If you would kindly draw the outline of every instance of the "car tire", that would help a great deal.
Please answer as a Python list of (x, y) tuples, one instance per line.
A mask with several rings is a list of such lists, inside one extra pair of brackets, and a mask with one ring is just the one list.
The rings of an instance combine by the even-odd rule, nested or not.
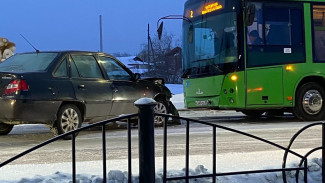
[[(167, 102), (163, 101), (157, 101), (157, 105), (153, 108), (154, 113), (167, 114), (168, 114)], [(155, 116), (154, 119), (154, 125), (157, 126), (163, 126), (165, 119), (165, 117), (161, 116)]]
[(315, 82), (310, 82), (301, 86), (298, 90), (296, 95), (295, 106), (293, 110), (294, 115), (298, 118), (305, 121), (317, 121), (325, 119), (325, 108), (323, 100), (324, 100), (325, 93), (324, 88), (317, 83)]
[[(176, 117), (179, 117), (179, 113), (175, 106), (174, 106), (172, 102), (170, 102), (169, 107), (169, 113), (172, 115)], [(169, 123), (167, 124), (179, 125), (181, 124), (181, 120), (177, 118), (173, 118), (167, 122)]]
[(265, 111), (253, 110), (242, 110), (244, 111), (240, 111), (248, 117), (253, 118), (257, 118), (261, 116), (264, 112)]
[[(69, 104), (61, 107), (57, 115), (57, 119), (53, 125), (51, 129), (52, 133), (55, 135), (60, 135), (68, 132), (74, 130), (79, 129), (77, 128), (81, 127), (82, 121), (82, 116), (80, 111), (75, 105)], [(72, 136), (68, 136), (63, 139), (68, 140), (72, 139)]]
[(0, 123), (0, 135), (6, 135), (10, 133), (13, 128), (14, 125), (2, 123)]

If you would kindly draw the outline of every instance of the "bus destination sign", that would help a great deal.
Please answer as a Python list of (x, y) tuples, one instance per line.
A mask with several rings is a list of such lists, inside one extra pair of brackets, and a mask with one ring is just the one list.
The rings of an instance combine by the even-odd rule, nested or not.
[(211, 12), (219, 10), (223, 8), (224, 7), (220, 4), (218, 3), (220, 2), (216, 2), (205, 6), (204, 7), (202, 11), (202, 15), (204, 15), (208, 13), (212, 13)]
[(203, 3), (197, 4), (188, 8), (186, 12), (186, 17), (193, 18), (197, 16), (209, 14), (209, 13), (214, 12), (220, 10), (222, 10), (224, 8), (225, 0), (221, 0), (217, 1), (211, 1), (208, 3)]

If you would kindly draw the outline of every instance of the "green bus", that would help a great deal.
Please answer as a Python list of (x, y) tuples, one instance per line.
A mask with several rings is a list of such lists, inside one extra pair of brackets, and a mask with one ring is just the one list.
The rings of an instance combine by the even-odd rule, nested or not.
[(183, 27), (183, 80), (185, 107), (194, 108), (230, 109), (240, 111), (249, 116), (259, 116), (265, 112), (278, 113), (291, 112), (301, 120), (320, 120), (325, 119), (325, 60), (325, 0), (188, 0), (185, 4)]

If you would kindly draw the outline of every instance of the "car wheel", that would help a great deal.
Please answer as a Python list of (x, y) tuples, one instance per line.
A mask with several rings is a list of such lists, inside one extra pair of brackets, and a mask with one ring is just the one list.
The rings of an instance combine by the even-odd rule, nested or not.
[[(166, 103), (161, 101), (157, 101), (157, 105), (153, 108), (155, 114), (156, 113), (167, 114), (168, 112)], [(155, 116), (154, 119), (154, 125), (157, 126), (162, 126), (165, 120), (165, 117), (161, 116)]]
[(240, 112), (242, 112), (242, 113), (251, 118), (257, 118), (261, 116), (264, 112), (265, 111), (253, 110), (244, 110)]
[(323, 99), (325, 95), (325, 93), (324, 88), (319, 85), (319, 84), (314, 82), (310, 82), (305, 84), (300, 88), (299, 89), (296, 96), (295, 106), (293, 112), (297, 118), (302, 119), (300, 120), (312, 121), (323, 120), (325, 117), (325, 112)]
[[(170, 102), (169, 113), (174, 116), (179, 117), (179, 113), (175, 106)], [(169, 121), (168, 120), (168, 124), (178, 125), (182, 123), (181, 122), (180, 120), (181, 119), (173, 118)]]
[[(61, 107), (57, 115), (57, 119), (53, 126), (54, 127), (50, 130), (56, 135), (60, 135), (77, 129), (81, 126), (82, 122), (82, 118), (80, 110), (74, 105), (69, 104)], [(69, 140), (73, 137), (69, 136), (63, 139)]]
[(9, 134), (11, 130), (12, 130), (14, 125), (2, 123), (0, 123), (0, 135), (5, 135)]

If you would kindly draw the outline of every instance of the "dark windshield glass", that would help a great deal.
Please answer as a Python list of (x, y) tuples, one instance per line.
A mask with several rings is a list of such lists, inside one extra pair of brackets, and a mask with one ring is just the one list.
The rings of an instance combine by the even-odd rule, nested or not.
[(0, 72), (30, 72), (45, 71), (51, 62), (55, 59), (58, 54), (59, 53), (28, 53), (24, 54), (17, 54), (0, 63)]
[(220, 11), (216, 10), (210, 13), (199, 16), (198, 15), (191, 17), (191, 12), (199, 7), (206, 7), (217, 2), (211, 2), (204, 4), (204, 0), (203, 3), (188, 6), (185, 10), (185, 15), (189, 17), (193, 22), (184, 21), (183, 28), (183, 46), (184, 50), (183, 57), (183, 74), (187, 75), (210, 75), (221, 74), (226, 68), (226, 64), (238, 63), (237, 27), (237, 14), (235, 6), (226, 6), (219, 3)]

